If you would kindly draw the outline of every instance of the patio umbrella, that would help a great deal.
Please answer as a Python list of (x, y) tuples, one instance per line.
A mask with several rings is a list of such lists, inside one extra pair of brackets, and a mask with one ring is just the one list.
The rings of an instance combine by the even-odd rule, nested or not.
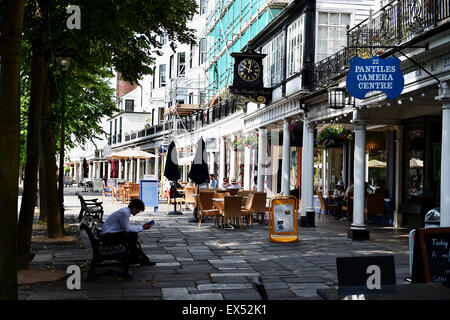
[[(199, 185), (204, 183), (208, 181), (209, 177), (208, 166), (204, 159), (205, 147), (205, 143), (202, 137), (197, 144), (197, 148), (196, 153), (194, 157), (188, 177), (197, 184), (198, 189), (196, 194), (199, 195)], [(191, 221), (195, 223), (198, 218), (198, 204), (193, 212), (194, 216), (194, 220)], [(197, 203), (199, 197), (197, 195)]]
[(423, 160), (417, 159), (418, 158), (414, 158), (410, 159), (409, 163), (409, 167), (412, 168), (422, 168), (423, 166)]
[(89, 172), (87, 160), (84, 157), (83, 164), (83, 178), (88, 178), (88, 172)]
[(111, 168), (110, 177), (113, 178), (117, 178), (117, 171), (116, 162), (113, 158), (113, 160), (111, 160)]
[[(168, 180), (172, 181), (171, 188), (171, 194), (174, 195), (176, 194), (176, 185), (181, 176), (178, 165), (178, 157), (176, 147), (174, 142), (172, 141), (169, 146), (166, 158), (166, 162), (164, 171), (164, 175)], [(174, 211), (170, 211), (167, 215), (182, 215), (182, 213), (176, 210), (176, 200), (174, 203)]]
[(129, 159), (129, 158), (136, 159), (147, 159), (156, 157), (156, 155), (143, 151), (139, 149), (129, 149), (114, 153), (108, 157), (110, 158)]
[(386, 162), (384, 162), (376, 160), (370, 160), (368, 166), (371, 168), (386, 168)]

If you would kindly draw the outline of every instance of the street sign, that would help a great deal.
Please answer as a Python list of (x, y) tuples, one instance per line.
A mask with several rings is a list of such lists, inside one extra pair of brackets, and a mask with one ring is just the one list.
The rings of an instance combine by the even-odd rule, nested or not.
[(298, 218), (297, 199), (292, 196), (279, 196), (270, 198), (269, 211), (269, 238), (270, 242), (281, 242), (285, 243), (298, 241)]
[(364, 99), (367, 93), (374, 91), (379, 91), (383, 92), (387, 95), (387, 99), (393, 99), (397, 97), (402, 93), (404, 85), (404, 78), (400, 66), (400, 59), (394, 56), (387, 58), (382, 58), (375, 56), (369, 59), (364, 59), (358, 56), (356, 56), (349, 60), (350, 65), (350, 69), (346, 79), (346, 86), (349, 93), (354, 97), (360, 99)]

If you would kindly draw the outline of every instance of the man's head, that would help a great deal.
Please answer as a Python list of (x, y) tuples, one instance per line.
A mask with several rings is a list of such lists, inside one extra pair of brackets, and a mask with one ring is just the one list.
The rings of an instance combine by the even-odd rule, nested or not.
[(210, 180), (214, 180), (215, 177), (214, 174), (210, 174)]
[(128, 207), (130, 210), (130, 212), (133, 216), (145, 210), (145, 206), (142, 200), (138, 199), (132, 199), (129, 204)]
[(229, 182), (227, 181), (229, 181), (227, 177), (224, 177), (223, 181), (227, 183)]

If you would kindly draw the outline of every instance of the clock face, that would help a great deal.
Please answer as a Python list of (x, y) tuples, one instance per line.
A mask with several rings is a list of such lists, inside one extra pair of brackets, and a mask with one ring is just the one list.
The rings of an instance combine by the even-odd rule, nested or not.
[(259, 78), (260, 72), (260, 67), (258, 63), (255, 60), (251, 59), (244, 59), (239, 63), (238, 68), (238, 74), (239, 76), (242, 80), (250, 82), (255, 80)]

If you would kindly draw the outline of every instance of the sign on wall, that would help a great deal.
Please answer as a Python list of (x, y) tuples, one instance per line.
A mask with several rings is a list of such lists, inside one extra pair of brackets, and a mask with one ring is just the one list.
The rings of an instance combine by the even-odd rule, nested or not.
[(346, 86), (349, 93), (354, 97), (360, 99), (364, 99), (367, 93), (375, 91), (379, 91), (383, 92), (387, 95), (387, 99), (393, 99), (397, 97), (402, 93), (404, 85), (404, 78), (400, 66), (401, 60), (394, 56), (386, 58), (382, 58), (375, 56), (369, 59), (364, 59), (358, 56), (349, 59), (350, 69), (346, 79)]

